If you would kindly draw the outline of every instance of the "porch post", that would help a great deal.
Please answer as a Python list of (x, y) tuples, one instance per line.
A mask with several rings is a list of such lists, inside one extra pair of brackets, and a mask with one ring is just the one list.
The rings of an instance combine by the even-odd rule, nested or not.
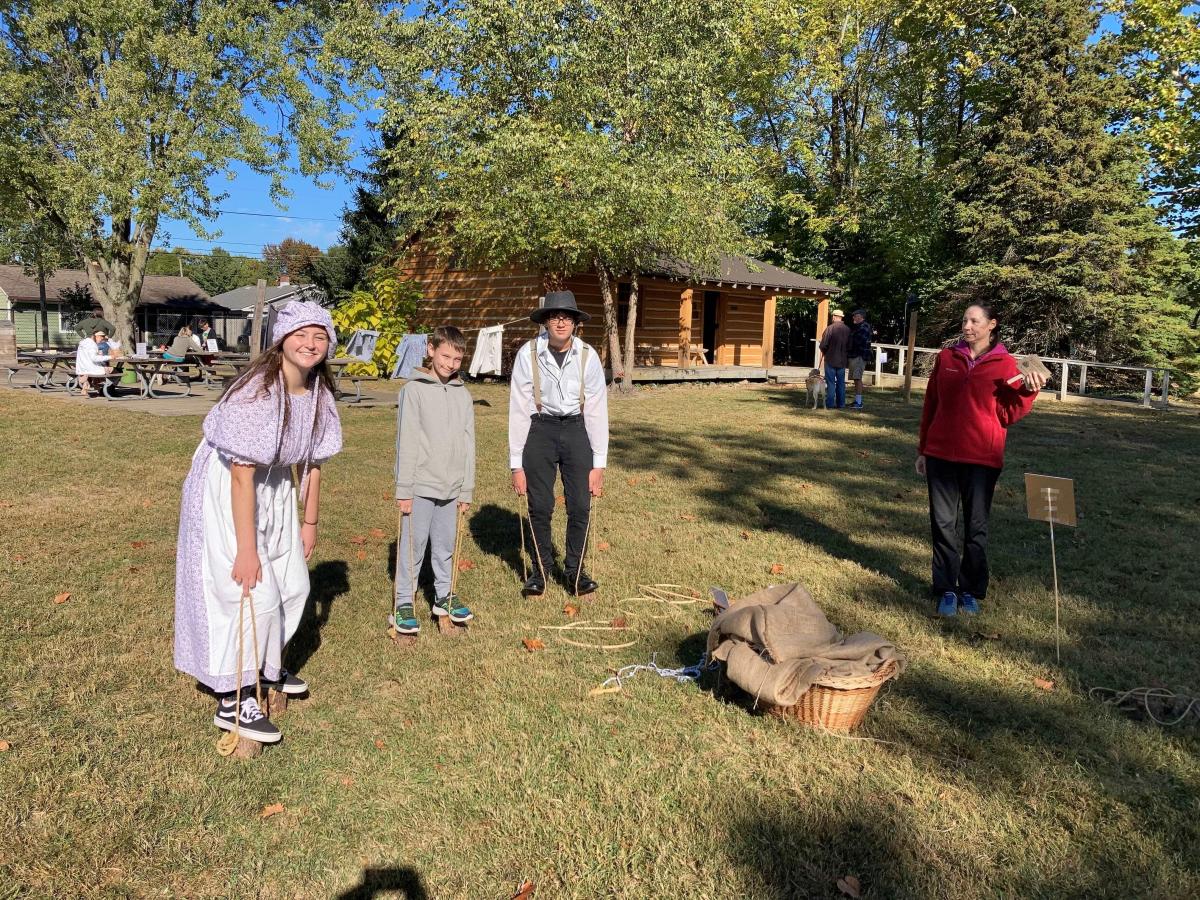
[(682, 291), (680, 297), (679, 324), (678, 353), (678, 368), (690, 368), (691, 363), (690, 348), (692, 315), (693, 289), (689, 287)]
[(773, 365), (777, 298), (776, 294), (766, 297), (763, 316), (762, 367), (770, 369)]
[(816, 321), (816, 331), (815, 335), (818, 346), (814, 347), (814, 367), (819, 368), (821, 363), (821, 356), (819, 348), (819, 343), (829, 323), (830, 301), (828, 296), (818, 301)]

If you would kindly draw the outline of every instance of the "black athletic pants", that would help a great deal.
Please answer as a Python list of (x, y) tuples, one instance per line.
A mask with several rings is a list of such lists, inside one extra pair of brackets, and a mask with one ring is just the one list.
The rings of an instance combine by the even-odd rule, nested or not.
[(534, 561), (540, 558), (544, 573), (548, 576), (552, 569), (554, 559), (551, 532), (551, 521), (555, 503), (556, 473), (561, 472), (567, 515), (566, 543), (564, 569), (567, 574), (574, 575), (582, 558), (590, 508), (589, 474), (592, 468), (593, 454), (582, 415), (562, 417), (545, 414), (536, 414), (531, 417), (531, 427), (523, 450), (522, 465), (527, 479), (529, 516), (535, 544)]
[(982, 465), (952, 462), (932, 457), (926, 457), (933, 553), (932, 560), (932, 587), (935, 598), (949, 591), (971, 594), (979, 600), (986, 596), (989, 578), (987, 548), (990, 508), (1000, 469)]

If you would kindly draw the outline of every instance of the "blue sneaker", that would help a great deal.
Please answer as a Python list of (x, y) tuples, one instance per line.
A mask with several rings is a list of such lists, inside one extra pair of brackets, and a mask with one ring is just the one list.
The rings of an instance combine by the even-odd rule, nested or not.
[(980, 610), (979, 602), (974, 596), (969, 593), (964, 593), (961, 598), (960, 606), (963, 612), (967, 614), (978, 614)]
[(937, 612), (940, 616), (949, 617), (956, 615), (958, 606), (958, 599), (956, 594), (951, 591), (947, 591), (942, 596), (938, 604)]
[(397, 607), (393, 615), (388, 615), (388, 621), (398, 634), (419, 634), (419, 623), (415, 615), (415, 610), (413, 604), (403, 604)]
[(455, 624), (465, 624), (473, 619), (473, 614), (470, 610), (460, 599), (457, 594), (451, 594), (446, 597), (436, 599), (431, 610), (435, 616), (449, 616), (451, 622)]

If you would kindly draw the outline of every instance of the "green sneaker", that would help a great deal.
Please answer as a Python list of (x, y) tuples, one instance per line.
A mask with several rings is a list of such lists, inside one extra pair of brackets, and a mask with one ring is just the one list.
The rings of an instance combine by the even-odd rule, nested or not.
[(398, 634), (419, 634), (419, 623), (415, 615), (415, 610), (413, 604), (403, 604), (395, 609), (394, 615), (389, 615), (388, 621)]
[(457, 594), (451, 594), (446, 597), (436, 599), (431, 610), (435, 616), (449, 616), (452, 623), (459, 624), (465, 624), (473, 619), (473, 614), (470, 610), (460, 599)]

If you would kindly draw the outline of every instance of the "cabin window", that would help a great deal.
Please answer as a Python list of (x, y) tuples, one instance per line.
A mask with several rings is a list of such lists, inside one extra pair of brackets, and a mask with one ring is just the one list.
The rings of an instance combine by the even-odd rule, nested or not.
[(617, 323), (619, 329), (625, 329), (628, 321), (631, 287), (630, 283), (620, 283), (618, 291)]

